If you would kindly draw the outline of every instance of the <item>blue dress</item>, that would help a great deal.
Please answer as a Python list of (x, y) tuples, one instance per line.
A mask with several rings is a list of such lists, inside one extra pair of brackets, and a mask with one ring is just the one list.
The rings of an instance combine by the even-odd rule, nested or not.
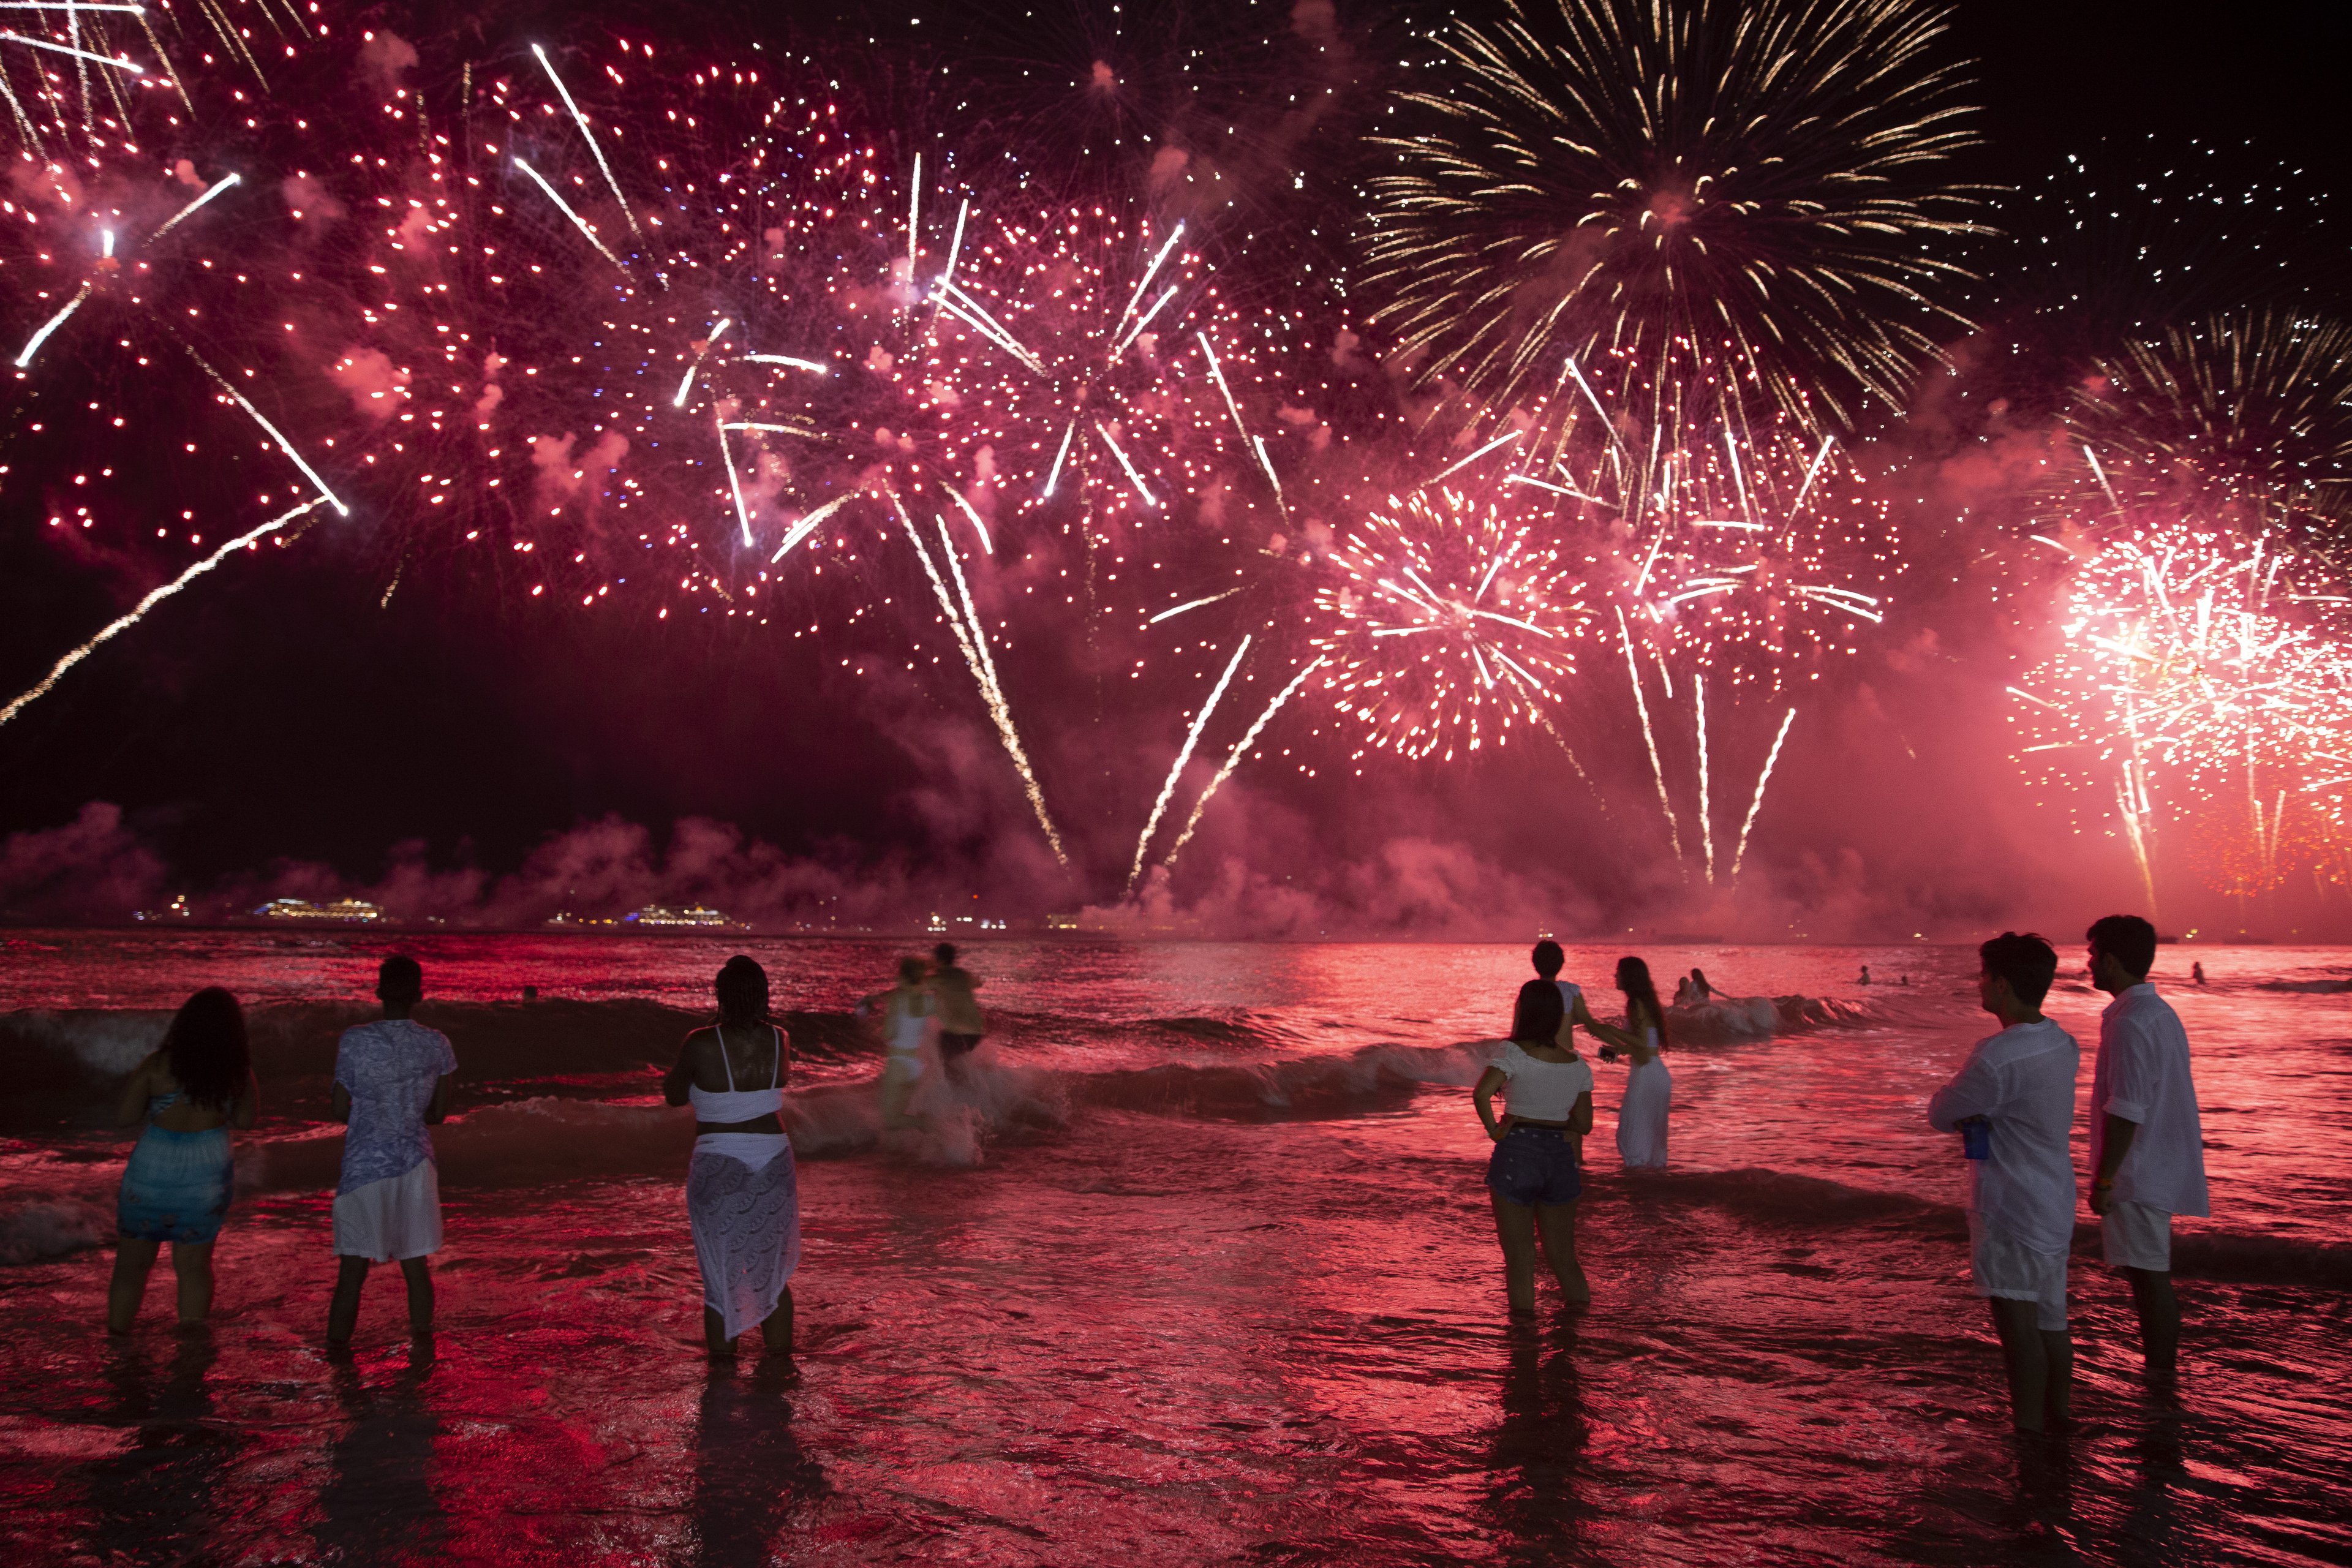
[(125, 1238), (197, 1245), (214, 1242), (225, 1219), (232, 1194), (233, 1159), (229, 1129), (226, 1125), (198, 1131), (172, 1131), (154, 1124), (154, 1116), (179, 1099), (177, 1092), (150, 1100), (148, 1122), (127, 1163), (118, 1194), (118, 1231)]

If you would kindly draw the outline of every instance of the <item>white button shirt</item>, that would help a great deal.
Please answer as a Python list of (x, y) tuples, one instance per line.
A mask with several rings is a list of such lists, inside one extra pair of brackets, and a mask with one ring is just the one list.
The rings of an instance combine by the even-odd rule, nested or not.
[(2144, 982), (2117, 994), (2102, 1014), (2090, 1108), (2090, 1149), (2095, 1176), (2102, 1160), (2107, 1115), (2139, 1124), (2117, 1174), (2110, 1196), (2177, 1215), (2209, 1215), (2209, 1193), (2202, 1158), (2201, 1124), (2193, 1084), (2189, 1044), (2179, 1016), (2151, 984)]
[(2080, 1050), (2074, 1039), (2053, 1021), (2044, 1019), (2011, 1026), (1977, 1044), (1958, 1075), (1929, 1100), (1928, 1121), (1937, 1131), (1949, 1133), (1965, 1117), (1982, 1116), (1990, 1123), (1989, 1158), (1971, 1162), (1969, 1207), (1972, 1216), (2034, 1251), (2063, 1254), (2071, 1248), (2078, 1192), (2069, 1151)]

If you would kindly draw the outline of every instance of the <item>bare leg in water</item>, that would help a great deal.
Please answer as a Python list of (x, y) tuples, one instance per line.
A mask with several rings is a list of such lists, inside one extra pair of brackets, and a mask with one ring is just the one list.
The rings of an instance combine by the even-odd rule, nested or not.
[[(330, 1308), (328, 1339), (331, 1346), (347, 1345), (355, 1329), (362, 1285), (373, 1265), (371, 1259), (354, 1254), (339, 1257), (340, 1268)], [(399, 1260), (406, 1287), (409, 1322), (412, 1334), (421, 1335), (432, 1332), (436, 1300), (427, 1258), (419, 1257)]]
[[(768, 1352), (789, 1358), (793, 1351), (794, 1305), (791, 1291), (787, 1287), (782, 1293), (775, 1308), (761, 1326), (762, 1340)], [(733, 1357), (739, 1342), (725, 1338), (723, 1318), (719, 1312), (706, 1305), (703, 1315), (706, 1347), (712, 1357)]]
[(1575, 1251), (1576, 1204), (1531, 1205), (1513, 1203), (1489, 1193), (1505, 1261), (1507, 1289), (1511, 1310), (1516, 1314), (1532, 1314), (1536, 1310), (1535, 1271), (1538, 1235), (1540, 1230), (1545, 1258), (1569, 1305), (1588, 1305), (1591, 1296)]
[(2020, 1432), (2042, 1433), (2048, 1421), (2065, 1419), (2071, 1407), (2072, 1344), (2067, 1331), (2042, 1331), (2037, 1327), (2038, 1305), (2033, 1301), (1992, 1298), (1988, 1300), (2002, 1349), (2009, 1383), (2013, 1427)]

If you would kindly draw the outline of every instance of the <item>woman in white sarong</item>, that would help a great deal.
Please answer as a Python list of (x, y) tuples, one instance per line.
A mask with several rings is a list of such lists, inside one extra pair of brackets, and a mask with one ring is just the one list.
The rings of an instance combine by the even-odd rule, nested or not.
[(1628, 1079), (1620, 1106), (1616, 1141), (1624, 1165), (1630, 1169), (1662, 1169), (1667, 1164), (1667, 1131), (1671, 1096), (1671, 1077), (1660, 1055), (1665, 1047), (1664, 1018), (1650, 973), (1643, 960), (1630, 956), (1619, 960), (1614, 981), (1626, 1001), (1626, 1027), (1611, 1031), (1614, 1043), (1601, 1051), (1603, 1061), (1614, 1061), (1621, 1053), (1630, 1059)]
[(668, 1104), (695, 1106), (697, 1137), (687, 1184), (687, 1202), (704, 1290), (704, 1334), (714, 1357), (733, 1355), (739, 1335), (756, 1322), (771, 1352), (791, 1354), (793, 1311), (789, 1282), (798, 1265), (801, 1246), (794, 1158), (779, 1114), (790, 1067), (789, 1043), (770, 1019), (768, 978), (756, 962), (739, 954), (724, 965), (714, 984), (720, 1015), (718, 1024), (690, 1033), (664, 1084)]

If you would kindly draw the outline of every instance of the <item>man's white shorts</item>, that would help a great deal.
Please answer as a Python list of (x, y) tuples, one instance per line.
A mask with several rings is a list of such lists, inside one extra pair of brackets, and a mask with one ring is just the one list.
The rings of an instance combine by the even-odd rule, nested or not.
[(1972, 1276), (1976, 1293), (1986, 1297), (2034, 1301), (2037, 1305), (2037, 1328), (2046, 1331), (2063, 1331), (2067, 1327), (2067, 1252), (2042, 1253), (1991, 1226), (1972, 1222)]
[(2136, 1202), (2113, 1200), (2101, 1222), (2105, 1260), (2109, 1266), (2162, 1273), (2170, 1273), (2170, 1212)]
[(338, 1194), (332, 1205), (333, 1246), (336, 1255), (365, 1258), (379, 1263), (427, 1256), (442, 1248), (443, 1236), (438, 1200), (436, 1165), (428, 1158), (401, 1176), (379, 1180)]

